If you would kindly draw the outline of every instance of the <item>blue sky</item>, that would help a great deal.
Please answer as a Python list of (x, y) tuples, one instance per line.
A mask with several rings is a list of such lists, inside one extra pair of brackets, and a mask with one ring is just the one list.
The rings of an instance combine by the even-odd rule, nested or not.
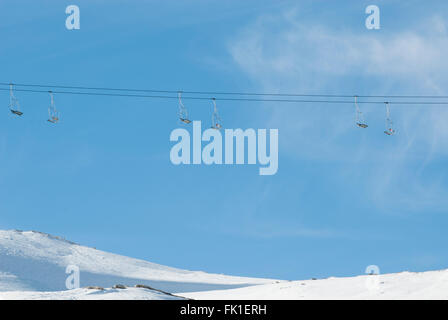
[[(62, 121), (55, 127), (46, 122), (49, 95), (16, 93), (26, 114), (19, 120), (7, 111), (8, 93), (0, 93), (4, 107), (0, 121), (0, 228), (5, 229), (32, 229), (59, 235), (89, 246), (176, 267), (220, 273), (288, 279), (362, 274), (368, 265), (378, 265), (382, 273), (447, 268), (448, 185), (447, 181), (448, 113), (444, 107), (406, 106), (392, 105), (392, 114), (398, 134), (393, 137), (384, 136), (384, 106), (362, 106), (370, 127), (365, 130), (354, 127), (354, 105), (285, 104), (217, 101), (226, 128), (279, 128), (279, 170), (275, 176), (258, 176), (258, 166), (173, 166), (169, 160), (170, 132), (178, 126), (176, 101), (55, 95)], [(419, 1), (208, 1), (7, 1), (0, 2), (0, 61), (2, 82), (37, 83), (178, 90), (279, 92), (346, 94), (419, 94), (447, 95), (448, 20), (441, 14), (448, 9), (445, 1), (432, 1), (424, 5)], [(212, 104), (206, 101), (185, 101), (194, 120), (209, 121)], [(65, 30), (65, 8), (72, 3), (81, 7), (81, 30)], [(381, 30), (365, 29), (365, 8), (372, 3), (381, 8)]]

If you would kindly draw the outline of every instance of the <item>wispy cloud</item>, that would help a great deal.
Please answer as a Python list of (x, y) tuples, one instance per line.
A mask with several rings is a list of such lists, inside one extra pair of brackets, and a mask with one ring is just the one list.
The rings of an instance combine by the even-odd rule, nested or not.
[[(448, 34), (446, 24), (440, 16), (429, 16), (420, 23), (413, 26), (407, 25), (406, 29), (371, 32), (361, 29), (355, 32), (340, 28), (334, 29), (308, 21), (298, 10), (292, 10), (280, 15), (265, 15), (249, 25), (229, 43), (229, 52), (237, 66), (252, 79), (258, 88), (271, 92), (332, 93), (353, 94), (426, 94), (435, 95), (447, 94), (448, 76)], [(291, 157), (324, 161), (341, 161), (349, 163), (351, 170), (362, 172), (368, 170), (362, 178), (370, 180), (369, 190), (378, 205), (386, 207), (391, 206), (411, 210), (433, 209), (446, 210), (448, 194), (444, 181), (437, 178), (427, 182), (423, 173), (436, 162), (445, 161), (448, 154), (448, 111), (443, 107), (413, 107), (393, 106), (392, 112), (399, 134), (388, 141), (381, 136), (384, 125), (384, 106), (363, 107), (371, 128), (364, 131), (355, 129), (353, 123), (354, 106), (335, 108), (323, 105), (302, 105), (301, 109), (294, 107), (270, 108), (269, 125), (281, 128), (281, 152)]]
[(235, 62), (249, 75), (258, 79), (262, 84), (271, 87), (279, 82), (288, 89), (292, 88), (306, 90), (332, 87), (332, 77), (351, 76), (373, 76), (390, 85), (401, 85), (404, 79), (408, 88), (416, 85), (423, 90), (444, 91), (443, 86), (447, 81), (443, 71), (448, 71), (448, 62), (445, 58), (448, 53), (447, 30), (444, 20), (438, 16), (429, 17), (416, 31), (407, 31), (369, 33), (361, 29), (356, 33), (342, 29), (337, 30), (306, 21), (295, 9), (280, 16), (263, 16), (240, 33), (229, 45), (230, 52)]

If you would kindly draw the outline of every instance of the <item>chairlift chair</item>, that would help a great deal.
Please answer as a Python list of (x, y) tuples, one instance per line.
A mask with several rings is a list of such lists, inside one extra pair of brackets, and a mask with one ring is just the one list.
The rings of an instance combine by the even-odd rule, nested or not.
[(211, 128), (214, 129), (218, 130), (222, 129), (222, 121), (218, 113), (217, 107), (216, 104), (216, 99), (214, 98), (212, 98), (213, 106), (214, 107), (212, 117), (212, 124)]
[(55, 124), (58, 123), (59, 119), (59, 117), (55, 115), (51, 116), (50, 117), (47, 121)]
[(366, 128), (369, 126), (365, 123), (364, 119), (363, 114), (360, 109), (357, 102), (357, 96), (355, 96), (355, 109), (356, 113), (355, 118), (356, 125), (361, 128)]
[(179, 109), (178, 114), (179, 112), (179, 117), (180, 121), (186, 124), (190, 124), (191, 122), (191, 120), (189, 120), (188, 113), (187, 109), (186, 108), (182, 102), (181, 97), (182, 92), (180, 90), (178, 93), (179, 105)]
[(54, 124), (58, 123), (59, 119), (59, 113), (56, 108), (54, 103), (54, 99), (53, 94), (50, 90), (49, 92), (51, 99), (51, 103), (49, 108), (48, 109), (49, 118), (47, 121)]
[(16, 115), (21, 116), (24, 114), (22, 113), (24, 112), (20, 111), (20, 105), (18, 100), (14, 95), (14, 88), (13, 84), (10, 84), (10, 99), (9, 108), (11, 112), (12, 113)]
[(18, 110), (9, 110), (14, 114), (20, 116), (24, 115), (22, 114), (24, 113)]
[(384, 131), (385, 134), (390, 136), (395, 134), (395, 130), (391, 128), (388, 129)]
[(395, 134), (396, 132), (393, 128), (393, 123), (390, 116), (390, 111), (389, 102), (385, 102), (386, 112), (386, 129), (384, 132), (386, 135), (391, 136)]

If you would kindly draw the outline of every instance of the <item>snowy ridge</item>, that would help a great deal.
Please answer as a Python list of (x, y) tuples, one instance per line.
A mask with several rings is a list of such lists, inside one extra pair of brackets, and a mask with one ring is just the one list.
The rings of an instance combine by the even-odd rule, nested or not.
[[(34, 231), (0, 231), (0, 299), (128, 299), (151, 300), (196, 299), (250, 300), (277, 299), (448, 299), (448, 270), (422, 272), (418, 273), (408, 272), (379, 275), (365, 275), (354, 277), (296, 281), (282, 281), (211, 274), (198, 271), (188, 271), (109, 253), (76, 244), (65, 239)], [(80, 269), (81, 289), (66, 290), (65, 283), (67, 276), (65, 270), (68, 265), (77, 265)], [(118, 284), (125, 285), (113, 287)]]
[(359, 300), (384, 299), (388, 300), (397, 299), (448, 299), (448, 270), (415, 273), (407, 272), (379, 275), (366, 275), (353, 277), (298, 281), (282, 282), (235, 289), (188, 293), (180, 293), (180, 295), (194, 299), (205, 299), (212, 300), (217, 299), (254, 300), (300, 300), (317, 299), (340, 300), (352, 299)]
[(273, 282), (273, 280), (220, 275), (196, 271), (190, 271), (174, 268), (110, 253), (79, 245), (69, 241), (40, 232), (11, 230), (5, 231), (0, 231), (0, 291), (57, 291), (66, 290), (65, 283), (67, 276), (65, 270), (68, 265), (74, 265), (79, 266), (81, 287), (96, 286), (108, 288), (116, 284), (122, 284), (130, 286), (141, 284), (172, 293), (183, 291), (197, 291), (236, 288), (246, 286)]
[(164, 294), (157, 291), (138, 288), (116, 289), (109, 288), (101, 290), (95, 289), (80, 288), (80, 289), (50, 292), (28, 291), (20, 291), (0, 292), (0, 300), (183, 300), (184, 298), (177, 296)]

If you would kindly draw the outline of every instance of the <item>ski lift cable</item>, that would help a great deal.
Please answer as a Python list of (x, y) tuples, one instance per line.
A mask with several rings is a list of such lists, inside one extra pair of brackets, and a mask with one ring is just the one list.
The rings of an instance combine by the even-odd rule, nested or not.
[[(207, 91), (183, 91), (181, 93), (203, 95), (213, 95), (211, 96), (220, 95), (265, 96), (292, 97), (311, 97), (334, 98), (353, 98), (355, 95), (339, 94), (312, 94), (290, 93), (266, 93), (244, 92)], [(51, 88), (56, 89), (90, 90), (97, 91), (108, 91), (131, 92), (163, 93), (178, 93), (180, 90), (167, 90), (145, 89), (120, 88), (102, 87), (74, 86), (57, 85), (37, 84), (31, 84), (15, 83), (14, 85), (17, 87)], [(431, 99), (447, 99), (448, 96), (444, 95), (356, 95), (360, 98), (407, 98), (420, 99), (424, 98)], [(12, 83), (6, 83), (0, 82), (0, 85), (9, 85)]]
[[(216, 101), (236, 101), (257, 102), (302, 103), (317, 103), (340, 104), (352, 104), (354, 100), (335, 100), (321, 99), (317, 100), (303, 99), (271, 99), (253, 98), (231, 97), (221, 97), (215, 98)], [(130, 94), (121, 93), (97, 92), (69, 91), (52, 91), (53, 93), (60, 94), (78, 95), (101, 96), (123, 97), (144, 98), (171, 99), (178, 99), (178, 96), (158, 95)], [(448, 105), (448, 101), (394, 101), (394, 105)], [(16, 92), (41, 93), (48, 93), (48, 90), (22, 89), (15, 89)], [(185, 96), (181, 98), (185, 100), (210, 100), (212, 97)], [(358, 99), (357, 104), (382, 104), (386, 101), (359, 101)], [(10, 91), (6, 88), (0, 88), (0, 91)]]

